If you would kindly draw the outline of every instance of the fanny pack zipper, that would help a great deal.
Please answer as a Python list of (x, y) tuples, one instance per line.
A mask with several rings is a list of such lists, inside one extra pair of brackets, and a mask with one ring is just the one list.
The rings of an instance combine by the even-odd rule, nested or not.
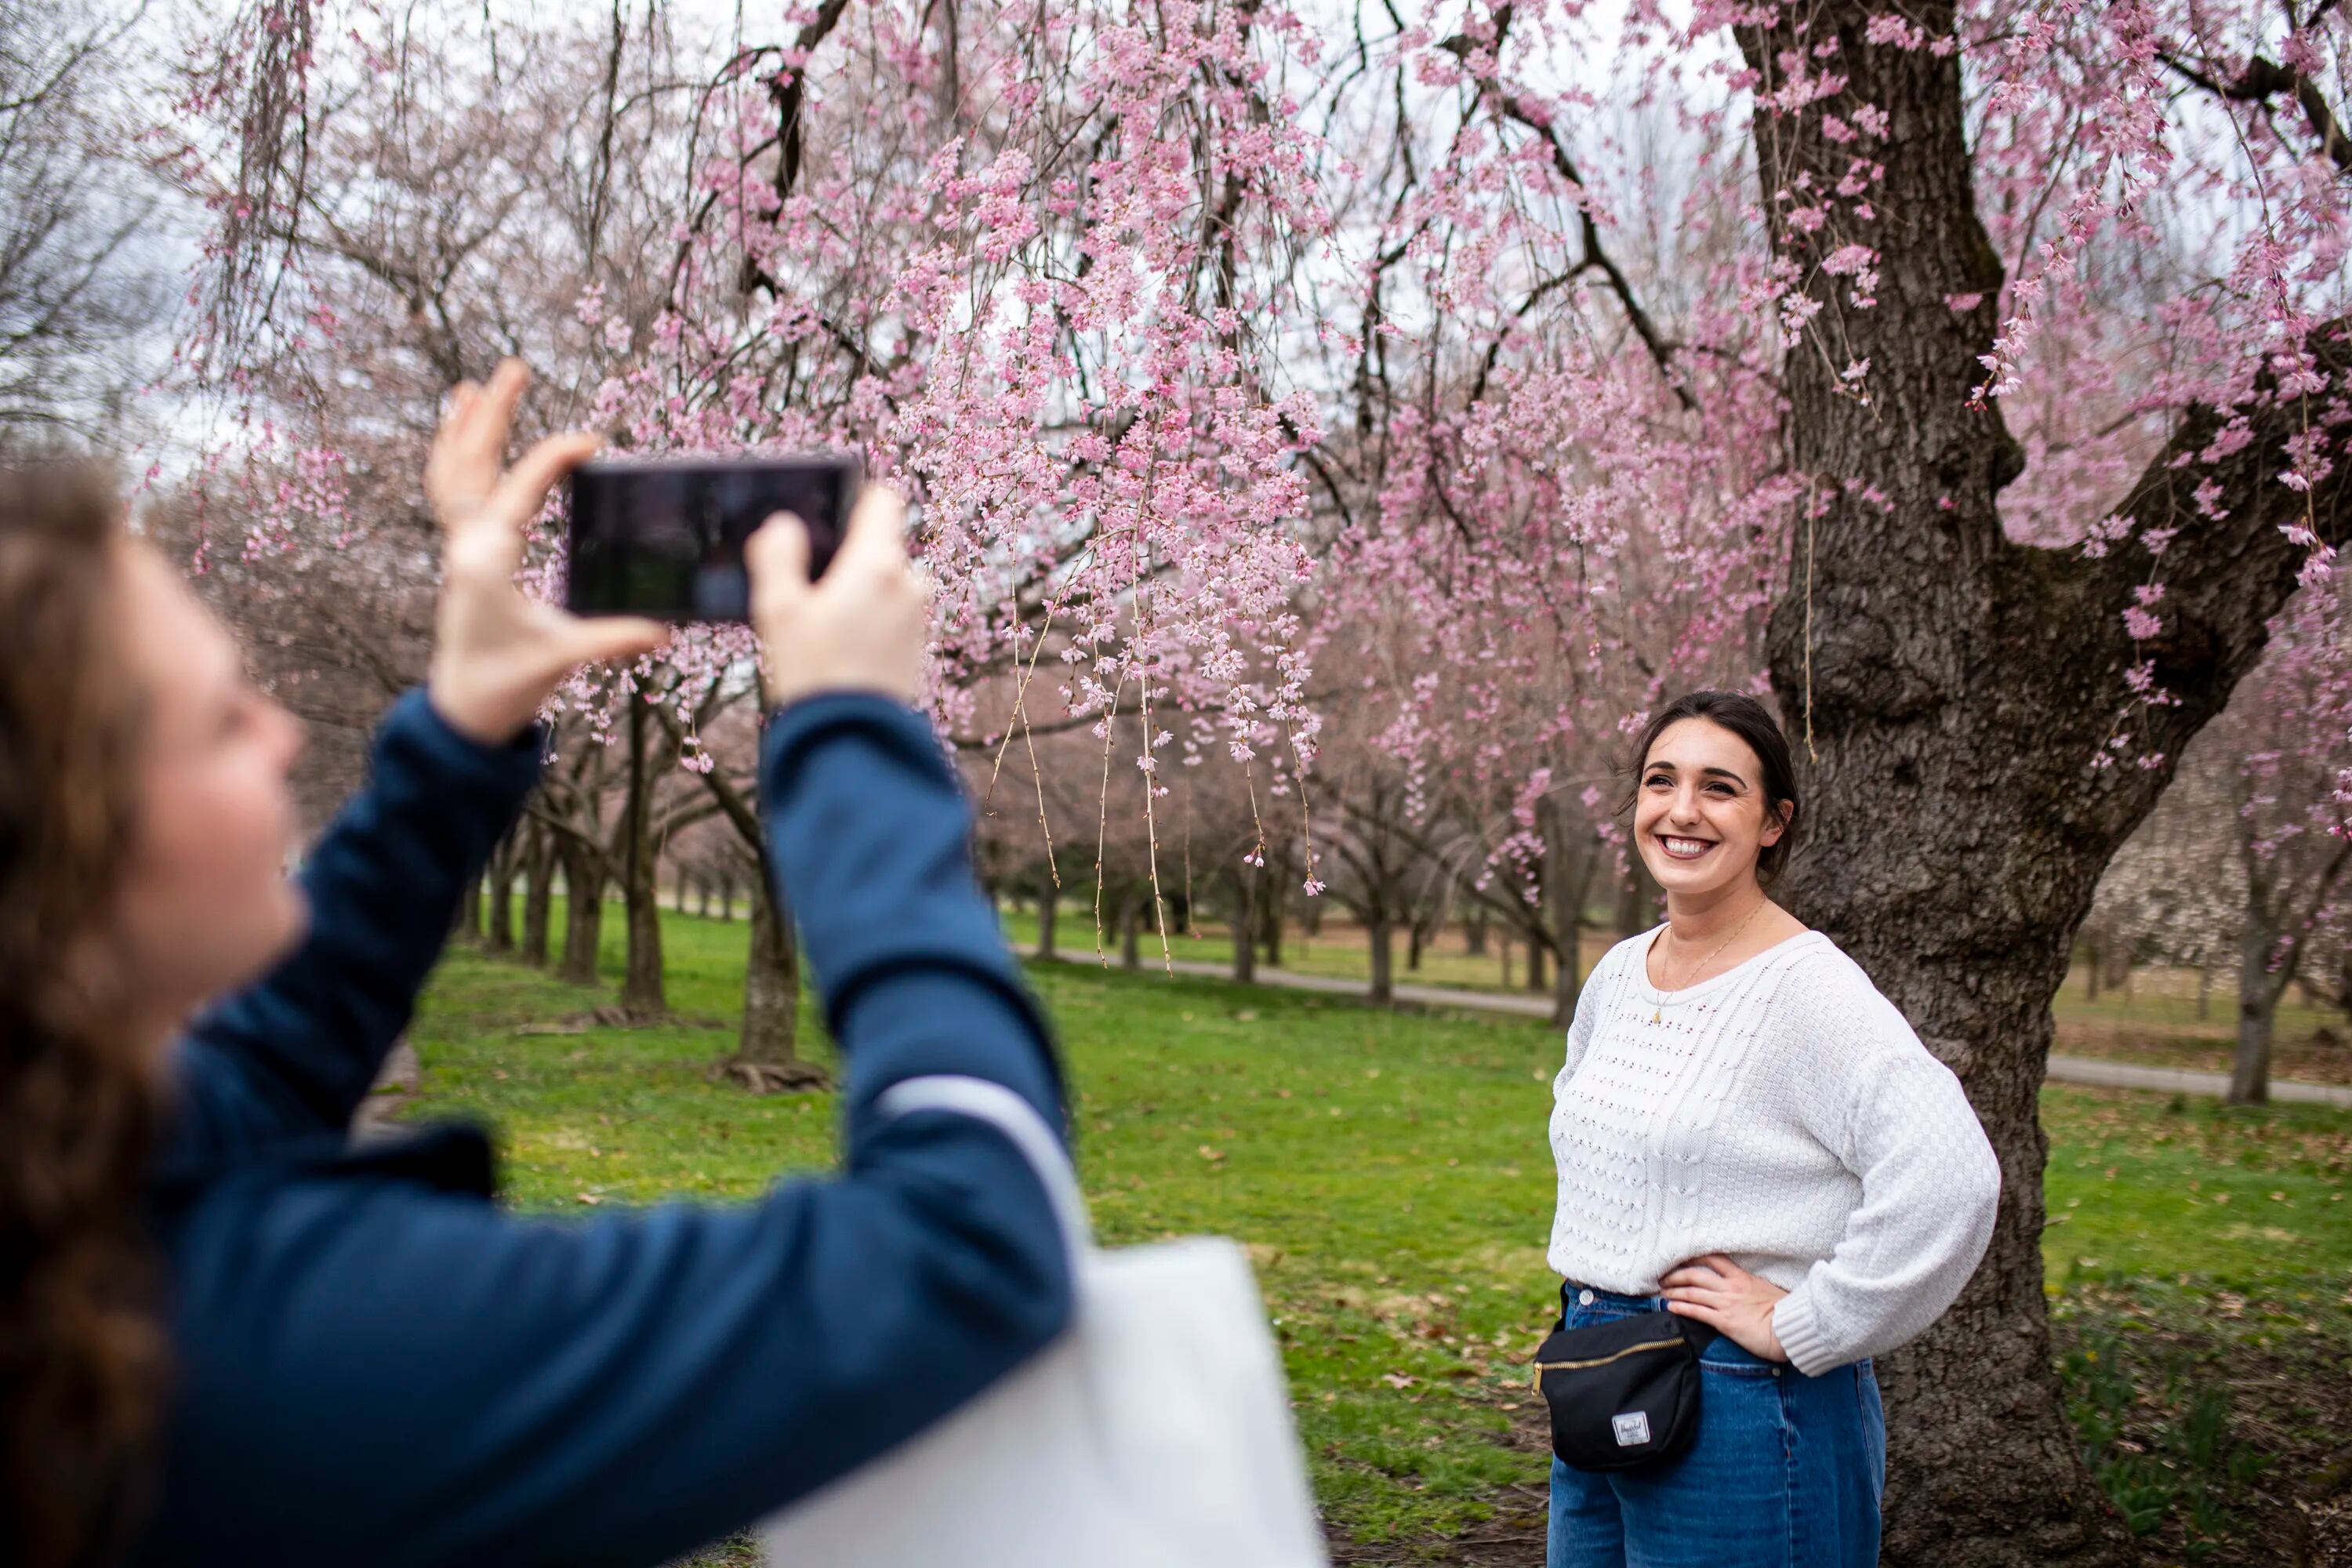
[(1540, 1378), (1544, 1372), (1556, 1370), (1580, 1370), (1606, 1365), (1635, 1353), (1660, 1349), (1670, 1348), (1687, 1342), (1681, 1337), (1677, 1337), (1632, 1345), (1605, 1356), (1585, 1360), (1533, 1363), (1533, 1385), (1538, 1392), (1541, 1391)]

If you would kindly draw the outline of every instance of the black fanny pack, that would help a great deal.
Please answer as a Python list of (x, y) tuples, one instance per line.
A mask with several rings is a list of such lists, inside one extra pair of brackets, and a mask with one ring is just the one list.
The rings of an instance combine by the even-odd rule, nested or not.
[(1537, 1352), (1533, 1378), (1549, 1408), (1554, 1454), (1570, 1468), (1591, 1471), (1629, 1470), (1681, 1454), (1693, 1443), (1700, 1415), (1700, 1354), (1719, 1331), (1689, 1319), (1660, 1310), (1570, 1330), (1564, 1316)]

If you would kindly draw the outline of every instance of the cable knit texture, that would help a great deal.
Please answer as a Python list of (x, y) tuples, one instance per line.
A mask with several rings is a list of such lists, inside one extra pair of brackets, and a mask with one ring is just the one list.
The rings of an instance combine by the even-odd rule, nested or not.
[(1566, 1279), (1623, 1294), (1656, 1294), (1662, 1274), (1697, 1256), (1718, 1251), (1791, 1292), (1775, 1307), (1774, 1330), (1796, 1368), (1811, 1375), (1906, 1343), (1948, 1308), (1982, 1258), (1993, 1229), (2000, 1184), (1998, 1161), (1959, 1084), (1858, 966), (1821, 932), (1800, 934), (1696, 986), (1662, 994), (1649, 985), (1643, 961), (1654, 931), (1616, 944), (1595, 967), (1580, 995), (1549, 1124), (1559, 1184), (1549, 1261)]

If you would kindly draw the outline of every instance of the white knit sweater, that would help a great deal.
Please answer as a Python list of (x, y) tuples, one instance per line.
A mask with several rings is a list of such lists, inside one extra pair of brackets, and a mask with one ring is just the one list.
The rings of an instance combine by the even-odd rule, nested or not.
[(1700, 984), (1662, 995), (1651, 987), (1643, 963), (1654, 931), (1619, 942), (1596, 965), (1579, 998), (1549, 1125), (1559, 1190), (1548, 1260), (1566, 1279), (1615, 1292), (1656, 1294), (1662, 1275), (1692, 1258), (1717, 1251), (1791, 1292), (1776, 1305), (1773, 1328), (1794, 1366), (1811, 1375), (1891, 1349), (1919, 1334), (1948, 1307), (1981, 1259), (1992, 1232), (2000, 1179), (1997, 1159), (1960, 1086), (1857, 965), (1820, 932), (1799, 934)]

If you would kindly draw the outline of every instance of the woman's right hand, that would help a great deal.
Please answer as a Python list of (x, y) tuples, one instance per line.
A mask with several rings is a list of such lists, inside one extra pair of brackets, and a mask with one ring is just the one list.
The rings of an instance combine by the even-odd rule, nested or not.
[(867, 691), (912, 705), (921, 691), (927, 630), (927, 588), (908, 558), (903, 542), (905, 504), (895, 489), (871, 484), (863, 490), (835, 556), (819, 582), (809, 581), (810, 543), (804, 524), (788, 512), (772, 517), (746, 544), (746, 563), (751, 581), (751, 622), (761, 642), (768, 703), (777, 708), (825, 691)]

